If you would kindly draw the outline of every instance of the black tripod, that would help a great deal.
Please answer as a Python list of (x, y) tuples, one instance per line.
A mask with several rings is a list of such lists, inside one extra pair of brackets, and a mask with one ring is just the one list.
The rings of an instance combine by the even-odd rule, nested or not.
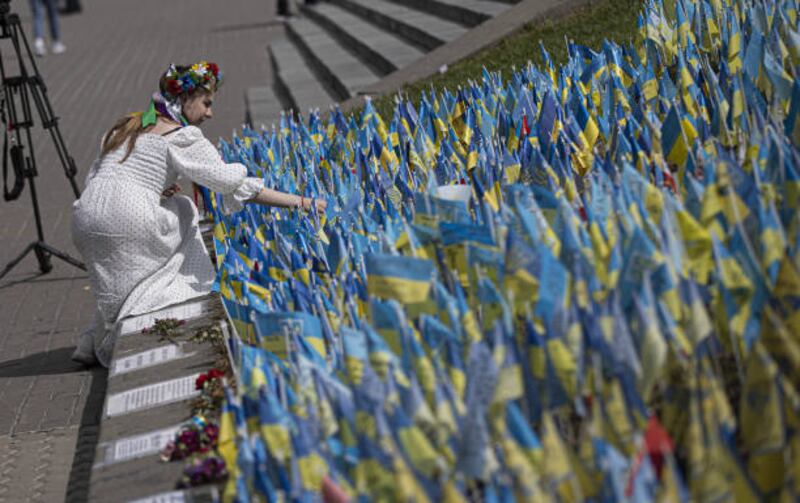
[(3, 149), (3, 171), (5, 183), (9, 159), (16, 179), (10, 192), (4, 184), (4, 197), (7, 202), (20, 196), (26, 181), (30, 189), (38, 240), (31, 243), (0, 272), (1, 279), (31, 251), (35, 253), (42, 275), (53, 269), (50, 258), (54, 256), (80, 269), (87, 269), (82, 262), (55, 248), (45, 242), (35, 183), (37, 172), (31, 133), (33, 122), (31, 100), (37, 109), (43, 128), (50, 132), (60, 161), (76, 198), (81, 197), (75, 178), (77, 171), (74, 161), (67, 151), (65, 143), (58, 127), (58, 119), (54, 114), (46, 92), (46, 87), (37, 67), (18, 15), (10, 13), (9, 0), (0, 0), (0, 40), (9, 39), (15, 52), (19, 75), (9, 76), (0, 51), (0, 75), (2, 86), (0, 97), (0, 115), (6, 127)]

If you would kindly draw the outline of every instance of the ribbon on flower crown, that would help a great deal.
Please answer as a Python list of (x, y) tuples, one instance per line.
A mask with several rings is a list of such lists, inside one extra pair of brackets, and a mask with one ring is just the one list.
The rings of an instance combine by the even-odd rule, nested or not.
[(183, 115), (181, 106), (177, 99), (173, 104), (163, 98), (160, 93), (154, 93), (147, 110), (141, 114), (141, 122), (143, 129), (155, 124), (159, 115), (165, 117), (169, 118), (183, 126), (189, 125), (187, 120)]
[(157, 121), (157, 114), (154, 101), (151, 100), (150, 105), (146, 111), (142, 115), (142, 128), (146, 128), (150, 126), (155, 125)]
[(152, 97), (148, 109), (141, 114), (142, 127), (145, 128), (155, 124), (159, 115), (165, 117), (169, 118), (183, 126), (188, 125), (188, 120), (183, 116), (181, 103), (178, 98), (169, 99), (163, 96), (160, 92), (155, 92)]

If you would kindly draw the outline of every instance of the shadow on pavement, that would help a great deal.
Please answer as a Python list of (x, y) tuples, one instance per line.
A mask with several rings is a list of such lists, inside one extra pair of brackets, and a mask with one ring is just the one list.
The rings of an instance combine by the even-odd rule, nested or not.
[(72, 462), (65, 500), (67, 502), (83, 502), (88, 501), (92, 470), (99, 437), (101, 420), (108, 381), (108, 370), (99, 366), (91, 369), (92, 378), (91, 385), (81, 420), (74, 456)]
[(71, 360), (70, 357), (76, 347), (63, 347), (54, 350), (32, 354), (21, 358), (0, 363), (0, 378), (26, 377), (30, 376), (64, 374), (86, 371), (86, 367), (82, 364)]
[(65, 276), (57, 277), (47, 276), (41, 273), (32, 273), (23, 277), (0, 285), (0, 290), (13, 287), (23, 283), (32, 283), (36, 284), (45, 283), (50, 283), (75, 280), (88, 280), (88, 275), (74, 276)]

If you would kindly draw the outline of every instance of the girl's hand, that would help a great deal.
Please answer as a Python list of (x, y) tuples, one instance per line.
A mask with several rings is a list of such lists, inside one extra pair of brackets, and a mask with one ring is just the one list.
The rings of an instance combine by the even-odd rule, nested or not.
[(308, 198), (304, 196), (299, 196), (298, 207), (309, 212), (312, 208), (312, 204), (317, 211), (323, 212), (327, 207), (327, 203), (324, 199), (320, 199)]
[(178, 184), (173, 184), (166, 189), (161, 193), (162, 197), (171, 197), (182, 190)]

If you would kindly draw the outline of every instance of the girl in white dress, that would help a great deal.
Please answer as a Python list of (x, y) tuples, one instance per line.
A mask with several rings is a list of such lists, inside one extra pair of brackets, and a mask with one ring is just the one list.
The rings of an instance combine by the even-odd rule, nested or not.
[[(97, 301), (97, 309), (93, 323), (83, 334), (72, 358), (88, 365), (98, 363), (109, 366), (119, 321), (125, 317), (147, 313), (209, 293), (215, 273), (199, 231), (197, 210), (190, 198), (178, 195), (176, 181), (181, 175), (224, 196), (223, 212), (239, 211), (246, 202), (277, 206), (310, 208), (311, 200), (265, 188), (262, 179), (248, 177), (246, 167), (237, 163), (227, 164), (197, 126), (211, 117), (214, 94), (220, 82), (220, 71), (214, 63), (200, 62), (190, 67), (171, 65), (162, 77), (147, 112), (123, 117), (104, 135), (99, 156), (91, 167), (82, 196), (74, 203), (72, 235), (76, 246), (86, 262), (92, 291)], [(324, 209), (325, 201), (317, 201), (318, 209)]]

